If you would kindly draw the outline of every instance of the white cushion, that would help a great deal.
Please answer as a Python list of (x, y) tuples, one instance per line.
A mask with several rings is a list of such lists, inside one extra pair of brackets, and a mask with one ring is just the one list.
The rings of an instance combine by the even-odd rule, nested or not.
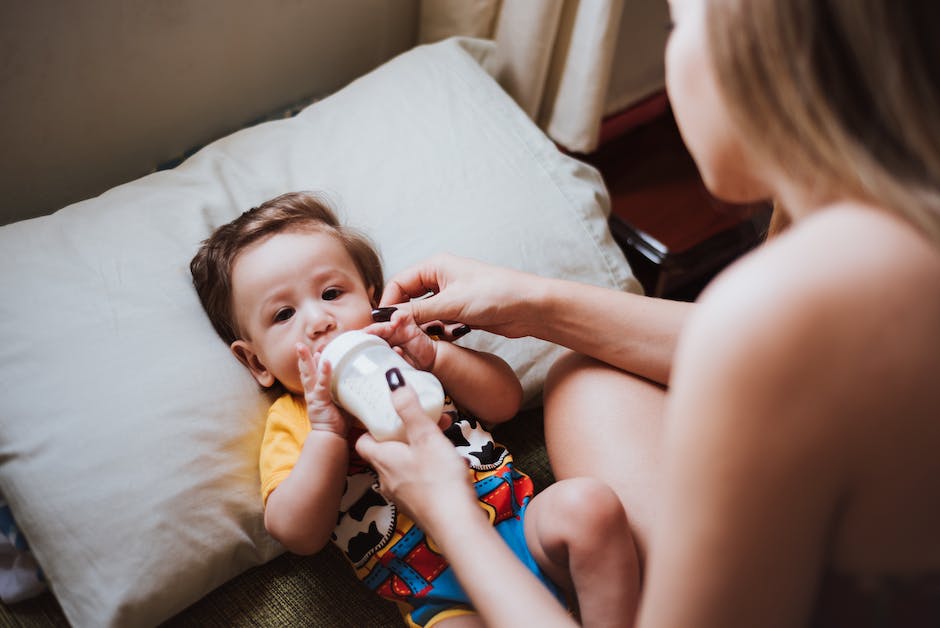
[[(561, 154), (498, 87), (477, 63), (490, 50), (480, 41), (452, 40), (411, 50), (292, 118), (245, 129), (210, 145), (173, 170), (152, 174), (45, 217), (0, 227), (0, 492), (5, 494), (71, 624), (82, 626), (157, 624), (233, 576), (283, 551), (264, 531), (256, 461), (268, 399), (213, 332), (191, 285), (188, 264), (201, 239), (242, 211), (287, 190), (323, 191), (344, 219), (368, 232), (381, 248), (388, 275), (435, 252), (448, 251), (535, 272), (624, 289), (639, 289), (607, 229), (608, 198), (597, 171)], [(536, 399), (545, 373), (558, 348), (530, 339), (508, 341), (475, 331), (465, 343), (504, 355), (522, 377), (529, 400)]]

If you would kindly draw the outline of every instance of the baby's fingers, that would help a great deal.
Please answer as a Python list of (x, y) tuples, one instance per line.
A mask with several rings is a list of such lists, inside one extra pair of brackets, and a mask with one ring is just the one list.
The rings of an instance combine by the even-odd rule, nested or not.
[(329, 400), (330, 394), (330, 381), (332, 370), (330, 362), (320, 360), (321, 352), (311, 354), (309, 347), (301, 343), (297, 343), (296, 348), (298, 359), (298, 366), (305, 395), (308, 402)]
[(321, 360), (319, 352), (314, 356), (319, 363), (319, 367), (317, 375), (316, 384), (314, 390), (318, 397), (329, 398), (330, 394), (332, 371), (332, 364), (327, 360)]
[(332, 367), (331, 363), (325, 360), (319, 360), (320, 354), (318, 353), (314, 356), (319, 362), (319, 367), (312, 387), (305, 387), (305, 396), (309, 404), (313, 404), (319, 406), (327, 405), (332, 403), (331, 394), (331, 387)]
[(316, 370), (316, 366), (308, 346), (298, 342), (295, 346), (298, 362), (298, 367), (304, 389), (308, 390), (308, 385), (312, 384), (312, 375)]

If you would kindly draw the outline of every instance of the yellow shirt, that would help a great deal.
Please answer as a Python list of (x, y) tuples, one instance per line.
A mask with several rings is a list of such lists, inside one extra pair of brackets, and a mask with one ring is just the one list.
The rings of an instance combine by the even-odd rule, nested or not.
[(260, 461), (261, 490), (265, 505), (270, 494), (289, 474), (298, 460), (303, 445), (311, 429), (303, 399), (290, 394), (285, 394), (278, 398), (269, 409), (261, 450)]

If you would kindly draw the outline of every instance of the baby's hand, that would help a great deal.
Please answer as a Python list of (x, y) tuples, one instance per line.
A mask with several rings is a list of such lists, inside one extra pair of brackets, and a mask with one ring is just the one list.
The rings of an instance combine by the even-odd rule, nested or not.
[(363, 330), (384, 339), (408, 362), (417, 369), (429, 371), (433, 368), (435, 362), (437, 349), (436, 342), (419, 327), (410, 313), (402, 310), (398, 310), (393, 312), (388, 322), (374, 323)]
[(303, 385), (308, 417), (312, 430), (318, 430), (331, 431), (345, 438), (348, 432), (349, 424), (345, 414), (333, 403), (330, 393), (330, 382), (332, 370), (332, 365), (326, 361), (320, 363), (320, 353), (311, 356), (310, 348), (298, 342), (296, 349), (301, 380)]

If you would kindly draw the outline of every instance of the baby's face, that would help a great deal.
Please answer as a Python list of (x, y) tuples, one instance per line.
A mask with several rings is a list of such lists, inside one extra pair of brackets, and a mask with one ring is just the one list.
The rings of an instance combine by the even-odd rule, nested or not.
[(231, 345), (234, 353), (249, 369), (262, 386), (270, 386), (277, 380), (293, 393), (303, 393), (297, 362), (296, 343), (304, 343), (314, 353), (321, 350), (329, 341), (341, 332), (362, 328), (371, 323), (372, 291), (366, 287), (353, 260), (340, 241), (328, 233), (306, 231), (276, 234), (251, 245), (236, 257), (232, 272), (232, 295), (235, 315), (242, 337)]

